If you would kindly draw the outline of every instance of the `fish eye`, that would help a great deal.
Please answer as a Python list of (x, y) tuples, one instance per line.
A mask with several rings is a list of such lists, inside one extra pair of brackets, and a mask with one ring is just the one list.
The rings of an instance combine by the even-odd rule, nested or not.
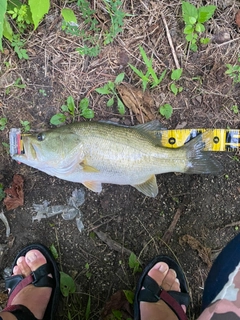
[(39, 141), (43, 141), (45, 137), (43, 133), (39, 133), (37, 136), (37, 140)]

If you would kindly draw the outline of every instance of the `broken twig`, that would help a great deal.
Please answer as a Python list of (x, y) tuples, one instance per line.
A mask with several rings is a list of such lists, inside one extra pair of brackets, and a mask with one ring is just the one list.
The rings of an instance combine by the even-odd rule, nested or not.
[(180, 65), (174, 48), (172, 40), (168, 27), (166, 20), (162, 12), (161, 15), (161, 16), (165, 27), (168, 40), (172, 53), (175, 63), (177, 69), (180, 69)]

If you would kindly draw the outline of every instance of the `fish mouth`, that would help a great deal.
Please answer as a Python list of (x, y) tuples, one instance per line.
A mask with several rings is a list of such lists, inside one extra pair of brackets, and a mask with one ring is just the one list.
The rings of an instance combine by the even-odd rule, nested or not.
[(23, 147), (23, 151), (22, 156), (29, 160), (38, 160), (37, 153), (33, 143), (31, 141), (28, 136), (24, 136), (22, 137)]

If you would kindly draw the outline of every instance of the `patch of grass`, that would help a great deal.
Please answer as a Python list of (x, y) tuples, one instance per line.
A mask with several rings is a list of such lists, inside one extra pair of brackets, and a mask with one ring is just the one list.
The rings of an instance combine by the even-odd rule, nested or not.
[(124, 12), (121, 8), (123, 3), (121, 0), (103, 0), (106, 9), (110, 17), (111, 21), (111, 25), (109, 30), (105, 33), (104, 38), (105, 36), (104, 43), (105, 45), (113, 42), (113, 41), (117, 35), (117, 34), (122, 32), (122, 28), (124, 23), (123, 21), (125, 16), (130, 16)]
[(227, 70), (225, 73), (226, 74), (233, 79), (233, 83), (235, 84), (236, 83), (240, 83), (240, 55), (238, 58), (238, 64), (233, 65), (231, 64), (226, 64)]
[[(16, 53), (20, 59), (28, 59), (27, 51), (23, 48), (26, 42), (20, 38), (26, 32), (27, 28), (31, 25), (36, 29), (45, 14), (49, 11), (50, 5), (50, 0), (39, 1), (37, 0), (29, 0), (27, 4), (18, 0), (13, 1), (9, 0), (1, 0), (0, 21), (0, 50), (2, 50), (2, 39), (3, 35), (8, 40)], [(15, 26), (16, 31), (14, 30), (9, 22), (9, 19), (13, 21)]]
[(94, 112), (93, 110), (89, 108), (89, 99), (86, 97), (84, 98), (80, 101), (78, 106), (76, 106), (74, 100), (72, 96), (67, 97), (66, 105), (61, 105), (61, 110), (65, 113), (58, 113), (51, 117), (50, 122), (50, 123), (54, 125), (58, 125), (64, 123), (69, 118), (74, 122), (76, 117), (80, 117), (81, 116), (87, 119), (92, 119), (94, 116)]
[[(204, 23), (208, 21), (213, 15), (216, 9), (216, 6), (212, 5), (202, 6), (198, 8), (189, 2), (183, 1), (182, 4), (182, 14), (185, 25), (184, 31), (183, 31), (186, 36), (187, 37), (185, 37), (189, 44), (190, 50), (197, 52), (198, 48), (197, 42), (198, 42), (199, 35), (205, 31), (205, 28)], [(205, 44), (209, 43), (210, 39), (208, 38), (201, 38), (199, 43)]]
[(164, 70), (162, 74), (158, 77), (155, 72), (152, 65), (152, 58), (150, 59), (148, 58), (146, 53), (144, 49), (140, 46), (139, 47), (140, 53), (147, 68), (147, 71), (144, 75), (143, 71), (140, 70), (131, 64), (129, 64), (130, 68), (140, 77), (142, 81), (142, 85), (143, 91), (145, 91), (148, 83), (150, 84), (151, 88), (153, 88), (159, 85), (163, 80), (165, 76), (167, 70)]
[[(75, 48), (77, 52), (82, 55), (88, 55), (92, 57), (96, 57), (99, 53), (101, 48), (101, 38), (99, 24), (98, 20), (96, 18), (96, 12), (91, 7), (89, 1), (85, 0), (78, 0), (77, 4), (82, 15), (84, 22), (84, 27), (80, 29), (75, 14), (72, 9), (68, 8), (63, 8), (61, 12), (63, 19), (62, 26), (62, 30), (72, 35), (78, 36), (82, 38), (84, 43), (82, 47)], [(128, 15), (122, 9), (123, 0), (103, 0), (104, 5), (107, 12), (110, 18), (111, 22), (109, 29), (104, 33), (103, 46), (113, 42), (116, 37), (118, 33), (122, 32), (123, 23), (124, 17)]]
[(116, 90), (116, 85), (119, 85), (123, 80), (125, 75), (124, 73), (120, 73), (112, 83), (112, 81), (108, 81), (103, 87), (100, 87), (94, 90), (101, 95), (111, 95), (111, 98), (108, 100), (107, 105), (109, 107), (113, 106), (113, 105), (116, 99), (117, 103), (117, 105), (119, 113), (123, 115), (125, 112), (125, 107), (123, 103), (118, 96)]

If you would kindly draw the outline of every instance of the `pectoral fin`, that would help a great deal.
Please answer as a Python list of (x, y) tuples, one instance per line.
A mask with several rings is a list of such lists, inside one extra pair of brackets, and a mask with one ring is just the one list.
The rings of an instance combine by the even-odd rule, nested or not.
[(85, 160), (81, 162), (80, 165), (82, 167), (84, 172), (99, 172), (99, 170), (92, 166), (88, 165), (86, 161)]
[(158, 187), (156, 181), (156, 176), (154, 175), (153, 174), (150, 178), (143, 183), (138, 185), (133, 185), (137, 190), (141, 192), (147, 196), (152, 197), (156, 197), (158, 193)]
[(95, 192), (101, 193), (100, 192), (102, 191), (102, 187), (101, 182), (95, 181), (86, 181), (81, 183), (83, 184), (83, 185), (89, 189)]

